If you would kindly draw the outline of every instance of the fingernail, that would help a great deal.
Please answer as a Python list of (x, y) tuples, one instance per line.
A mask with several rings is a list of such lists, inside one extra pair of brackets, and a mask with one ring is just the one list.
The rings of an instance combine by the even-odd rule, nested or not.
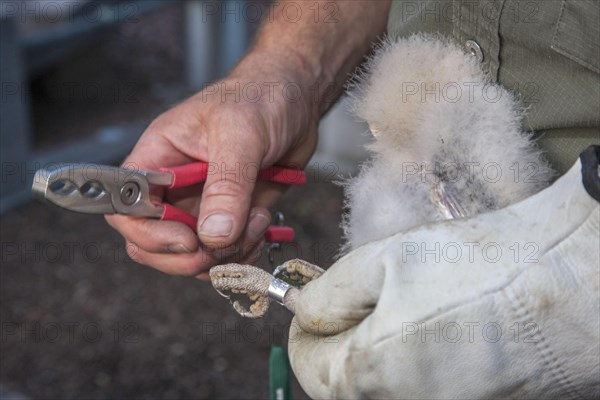
[(233, 227), (233, 220), (231, 216), (220, 214), (213, 214), (205, 219), (200, 228), (200, 234), (207, 236), (218, 237), (224, 236), (228, 236), (231, 232)]
[(263, 235), (265, 231), (268, 227), (270, 223), (269, 218), (261, 214), (255, 214), (251, 219), (248, 226), (248, 237), (253, 241), (259, 240)]
[(178, 244), (171, 244), (167, 246), (167, 250), (168, 252), (180, 254), (185, 253), (189, 253), (193, 252), (184, 245), (180, 243), (176, 243)]

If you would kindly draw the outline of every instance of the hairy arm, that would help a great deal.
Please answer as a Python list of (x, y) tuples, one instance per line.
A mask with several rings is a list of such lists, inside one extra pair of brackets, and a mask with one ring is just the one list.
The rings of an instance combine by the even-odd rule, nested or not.
[[(164, 193), (164, 200), (198, 216), (197, 234), (181, 223), (137, 218), (120, 215), (107, 216), (107, 221), (125, 237), (130, 256), (137, 261), (171, 274), (193, 275), (206, 279), (209, 267), (226, 262), (252, 263), (257, 260), (264, 243), (263, 235), (271, 219), (268, 209), (285, 189), (283, 185), (256, 180), (257, 166), (272, 164), (300, 167), (306, 166), (316, 147), (318, 121), (342, 91), (345, 80), (369, 50), (372, 42), (384, 32), (390, 1), (350, 1), (282, 1), (272, 8), (251, 49), (229, 75), (156, 118), (145, 131), (126, 161), (143, 169), (153, 169), (203, 160), (217, 167), (202, 187)], [(260, 87), (258, 98), (249, 99), (238, 95), (230, 95), (241, 87)], [(278, 90), (263, 90), (273, 86)], [(292, 91), (281, 89), (292, 86)], [(295, 87), (301, 93), (292, 93)]]
[(269, 14), (269, 18), (263, 26), (248, 58), (265, 53), (280, 54), (283, 59), (288, 59), (291, 68), (302, 74), (309, 84), (318, 89), (313, 98), (319, 106), (320, 114), (324, 113), (342, 91), (345, 80), (369, 51), (374, 41), (384, 33), (392, 0), (340, 1), (302, 1), (286, 0), (278, 3)]

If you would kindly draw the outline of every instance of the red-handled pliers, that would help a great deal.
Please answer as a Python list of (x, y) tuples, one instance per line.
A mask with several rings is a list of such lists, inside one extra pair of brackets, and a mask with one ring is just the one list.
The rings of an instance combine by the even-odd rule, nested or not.
[[(211, 164), (204, 162), (197, 162), (181, 166), (162, 168), (157, 171), (136, 170), (95, 164), (64, 164), (50, 170), (44, 169), (38, 170), (35, 175), (32, 189), (34, 193), (64, 208), (79, 212), (101, 214), (120, 214), (155, 218), (182, 222), (196, 232), (197, 221), (196, 217), (169, 204), (150, 200), (150, 189), (152, 185), (163, 186), (169, 189), (184, 187), (203, 182), (207, 179), (208, 174), (217, 171), (211, 171)], [(301, 170), (272, 166), (258, 172), (258, 179), (285, 184), (297, 185), (306, 183), (305, 173)], [(289, 242), (294, 240), (293, 228), (283, 226), (271, 225), (264, 234), (267, 242)], [(243, 180), (249, 177), (238, 177)]]

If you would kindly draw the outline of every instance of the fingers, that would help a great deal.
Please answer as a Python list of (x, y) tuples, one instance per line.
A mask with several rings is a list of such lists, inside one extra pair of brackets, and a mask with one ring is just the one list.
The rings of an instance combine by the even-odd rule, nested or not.
[[(193, 231), (181, 224), (169, 221), (159, 221), (147, 218), (140, 218), (121, 215), (105, 215), (107, 222), (123, 236), (128, 241), (134, 243), (143, 250), (154, 253), (189, 253), (197, 251), (199, 240)], [(165, 137), (157, 135), (151, 135), (153, 129), (149, 128), (138, 142), (132, 152), (123, 163), (124, 167), (142, 170), (156, 170), (163, 166), (189, 163), (191, 159), (177, 151)]]
[[(243, 264), (253, 265), (260, 259), (265, 243), (263, 239), (254, 246), (248, 252), (246, 256), (237, 262)], [(210, 281), (210, 276), (208, 272), (203, 272), (195, 276), (198, 279), (204, 281)], [(220, 262), (223, 263), (223, 261)]]
[(147, 251), (136, 245), (130, 242), (126, 245), (127, 253), (131, 259), (140, 264), (147, 265), (168, 274), (174, 275), (191, 276), (195, 276), (200, 279), (206, 280), (208, 276), (206, 273), (212, 266), (227, 262), (234, 262), (246, 264), (253, 264), (260, 258), (261, 252), (265, 242), (263, 240), (242, 252), (238, 252), (232, 255), (228, 258), (221, 258), (209, 250), (201, 250), (191, 253), (181, 253), (177, 254), (161, 253), (154, 253)]
[(126, 246), (128, 256), (137, 263), (153, 267), (158, 270), (171, 275), (196, 276), (205, 272), (217, 262), (208, 251), (198, 251), (191, 253), (174, 254), (164, 253), (153, 253), (145, 250), (133, 243), (129, 242)]
[(196, 252), (199, 246), (199, 242), (197, 237), (194, 232), (182, 223), (171, 221), (161, 221), (148, 218), (141, 218), (118, 215), (106, 215), (105, 217), (108, 223), (115, 229), (129, 242), (134, 243), (144, 251), (152, 253), (191, 253)]
[(203, 272), (197, 275), (196, 274), (196, 278), (202, 281), (210, 281), (210, 276), (208, 272)]
[(359, 366), (363, 359), (359, 356), (353, 360), (348, 356), (357, 353), (359, 342), (353, 339), (362, 322), (372, 313), (379, 299), (385, 276), (385, 257), (380, 255), (380, 242), (375, 242), (357, 249), (341, 259), (327, 270), (321, 277), (307, 284), (297, 297), (295, 308), (295, 316), (290, 327), (288, 344), (291, 366), (303, 388), (311, 398), (324, 398), (339, 397), (340, 388), (353, 386), (356, 382), (339, 380), (338, 377), (355, 379), (354, 366)]
[(211, 248), (223, 248), (234, 244), (246, 228), (254, 187), (264, 154), (265, 145), (258, 134), (254, 134), (252, 125), (243, 124), (244, 118), (234, 118), (228, 113), (224, 118), (215, 117), (215, 123), (210, 127), (211, 131), (208, 144), (209, 160), (214, 170), (209, 173), (204, 188), (201, 200), (198, 227), (198, 234), (201, 241)]
[(260, 243), (264, 244), (264, 238), (265, 232), (270, 225), (271, 219), (270, 213), (266, 208), (260, 207), (255, 207), (251, 209), (246, 227), (239, 241), (232, 245), (224, 248), (219, 248), (214, 250), (213, 254), (219, 261), (240, 262), (244, 260), (256, 261), (260, 256), (260, 252), (252, 257), (250, 255), (254, 249)]
[(345, 376), (344, 369), (348, 370), (353, 365), (347, 363), (344, 356), (350, 353), (348, 349), (352, 342), (350, 340), (353, 329), (341, 333), (333, 337), (320, 335), (302, 330), (296, 317), (292, 321), (289, 332), (288, 349), (290, 363), (295, 375), (303, 388), (310, 398), (321, 399), (336, 397), (336, 388), (331, 377)]
[(321, 277), (307, 284), (298, 296), (295, 307), (296, 319), (301, 328), (310, 333), (321, 335), (325, 334), (332, 335), (342, 332), (358, 324), (372, 312), (379, 298), (385, 275), (385, 257), (378, 257), (380, 242), (375, 242), (357, 249), (341, 259), (328, 269)]
[[(254, 264), (260, 257), (265, 243), (264, 234), (272, 219), (267, 209), (260, 207), (256, 207), (251, 210), (249, 221), (243, 235), (243, 239), (234, 245), (221, 249), (210, 249), (198, 244), (198, 238), (190, 229), (181, 223), (170, 221), (164, 221), (118, 216), (112, 216), (106, 219), (112, 224), (124, 218), (129, 218), (126, 222), (119, 226), (120, 231), (129, 243), (127, 247), (128, 255), (135, 261), (141, 264), (148, 265), (166, 273), (176, 275), (195, 276), (202, 280), (208, 278), (204, 273), (212, 266), (227, 262), (235, 262), (249, 264)], [(154, 231), (161, 232), (157, 235), (145, 235), (141, 233)], [(194, 244), (193, 251), (190, 244)]]

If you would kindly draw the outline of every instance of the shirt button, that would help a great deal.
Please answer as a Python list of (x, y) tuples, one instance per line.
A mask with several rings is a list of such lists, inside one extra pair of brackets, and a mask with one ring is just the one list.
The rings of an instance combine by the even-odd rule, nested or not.
[(479, 63), (483, 62), (484, 57), (483, 52), (481, 48), (477, 42), (473, 40), (467, 40), (465, 43), (465, 48), (470, 54), (476, 58)]

